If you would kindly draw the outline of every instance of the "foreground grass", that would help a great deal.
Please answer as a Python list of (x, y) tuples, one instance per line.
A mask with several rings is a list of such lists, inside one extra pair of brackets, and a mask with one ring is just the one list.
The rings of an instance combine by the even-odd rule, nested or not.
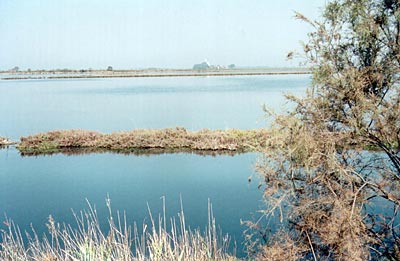
[(11, 220), (6, 220), (7, 229), (2, 231), (2, 240), (0, 244), (0, 260), (7, 260), (129, 260), (142, 261), (149, 260), (237, 260), (228, 250), (230, 243), (229, 237), (218, 234), (211, 206), (209, 203), (209, 217), (208, 224), (204, 233), (197, 230), (191, 230), (187, 228), (183, 211), (178, 214), (178, 222), (174, 217), (170, 221), (169, 229), (167, 229), (167, 221), (164, 212), (156, 221), (150, 213), (150, 225), (142, 224), (141, 233), (135, 223), (133, 227), (126, 224), (126, 219), (118, 214), (115, 221), (111, 214), (110, 200), (108, 198), (107, 203), (110, 213), (108, 221), (108, 233), (104, 233), (100, 226), (96, 210), (89, 205), (89, 210), (74, 215), (77, 223), (77, 228), (73, 229), (71, 225), (61, 225), (55, 222), (50, 215), (47, 226), (49, 230), (49, 236), (44, 236), (41, 240), (35, 232), (28, 237), (28, 241), (24, 243), (21, 231)]
[(33, 154), (57, 152), (67, 149), (93, 149), (117, 151), (128, 152), (140, 150), (149, 150), (156, 149), (169, 150), (204, 151), (230, 151), (238, 152), (257, 151), (266, 147), (269, 135), (265, 129), (249, 130), (208, 130), (206, 129), (194, 132), (190, 132), (183, 128), (172, 128), (168, 129), (153, 130), (141, 129), (135, 130), (128, 132), (118, 132), (110, 134), (104, 134), (92, 131), (78, 130), (68, 130), (52, 131), (21, 138), (21, 142), (17, 146), (21, 153), (26, 154)]

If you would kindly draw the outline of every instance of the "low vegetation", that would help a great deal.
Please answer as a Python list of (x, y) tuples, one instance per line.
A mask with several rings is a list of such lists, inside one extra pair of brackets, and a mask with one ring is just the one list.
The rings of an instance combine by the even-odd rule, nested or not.
[(7, 142), (7, 138), (3, 137), (0, 136), (0, 146), (5, 146)]
[(255, 151), (260, 150), (266, 146), (269, 136), (267, 131), (263, 129), (253, 130), (208, 130), (206, 129), (194, 132), (190, 132), (183, 128), (170, 128), (172, 129), (150, 130), (141, 129), (128, 132), (120, 132), (109, 134), (104, 134), (92, 131), (76, 130), (52, 131), (21, 138), (21, 141), (17, 147), (23, 154), (32, 154), (58, 152), (67, 149), (90, 149), (107, 150), (123, 152), (130, 152), (150, 150), (166, 150), (173, 151), (179, 150), (202, 151), (227, 151), (238, 152)]
[(210, 203), (209, 206), (209, 218), (206, 230), (202, 234), (198, 229), (192, 230), (187, 227), (183, 210), (178, 214), (178, 218), (171, 218), (168, 225), (164, 212), (155, 220), (149, 209), (150, 220), (149, 224), (144, 223), (141, 227), (128, 225), (125, 216), (121, 217), (119, 213), (113, 218), (109, 199), (106, 200), (110, 215), (108, 221), (107, 233), (101, 228), (96, 210), (89, 205), (89, 210), (74, 215), (76, 220), (76, 225), (56, 223), (50, 215), (47, 225), (49, 233), (42, 238), (33, 231), (33, 235), (28, 235), (28, 239), (25, 243), (20, 230), (10, 219), (4, 222), (7, 228), (2, 231), (2, 240), (0, 244), (0, 260), (41, 260), (45, 261), (62, 260), (128, 260), (137, 261), (158, 260), (186, 260), (190, 261), (205, 260), (237, 260), (233, 254), (229, 254), (230, 238), (218, 232)]
[(211, 156), (213, 157), (225, 155), (230, 156), (234, 156), (245, 152), (241, 152), (225, 150), (195, 150), (195, 151), (188, 149), (174, 149), (152, 148), (143, 149), (121, 150), (115, 150), (111, 151), (107, 149), (91, 148), (65, 148), (52, 151), (32, 153), (27, 153), (21, 152), (20, 154), (25, 157), (42, 155), (40, 156), (59, 154), (70, 156), (77, 155), (85, 155), (94, 153), (98, 154), (105, 153), (110, 153), (127, 155), (142, 156), (147, 156), (169, 154), (179, 154), (184, 153), (193, 154), (201, 156)]
[(3, 137), (0, 136), (0, 147), (4, 146), (13, 145), (11, 144), (16, 144), (16, 143), (12, 141), (7, 138)]

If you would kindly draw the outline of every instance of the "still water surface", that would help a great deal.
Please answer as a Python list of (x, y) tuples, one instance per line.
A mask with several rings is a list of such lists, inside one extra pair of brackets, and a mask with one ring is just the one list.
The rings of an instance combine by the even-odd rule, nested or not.
[(204, 128), (217, 129), (235, 128), (248, 129), (265, 127), (266, 119), (262, 109), (263, 104), (277, 110), (283, 103), (283, 92), (302, 93), (310, 81), (308, 75), (290, 75), (288, 76), (204, 77), (101, 79), (44, 80), (0, 81), (0, 96), (2, 100), (0, 104), (0, 135), (6, 136), (16, 139), (20, 136), (55, 129), (87, 129), (108, 132), (124, 130), (130, 130), (134, 128), (163, 128), (180, 126), (195, 130)]
[[(248, 177), (256, 174), (253, 170), (258, 155), (253, 153), (230, 156), (203, 156), (185, 153), (142, 156), (106, 153), (67, 156), (60, 154), (49, 156), (21, 157), (15, 148), (0, 150), (0, 212), (11, 218), (25, 231), (32, 224), (41, 235), (45, 230), (45, 223), (50, 214), (59, 222), (73, 223), (71, 209), (78, 211), (87, 207), (85, 199), (96, 205), (101, 217), (106, 217), (105, 198), (109, 194), (114, 210), (126, 211), (128, 223), (141, 222), (147, 218), (147, 202), (154, 213), (159, 213), (163, 207), (161, 197), (166, 196), (167, 214), (171, 216), (178, 214), (180, 197), (182, 197), (187, 221), (190, 226), (204, 228), (207, 222), (207, 200), (212, 201), (217, 222), (223, 231), (230, 234), (238, 244), (238, 254), (243, 255), (241, 248), (244, 227), (240, 225), (240, 220), (249, 220), (262, 204), (261, 199), (262, 191), (257, 189), (258, 181), (248, 183)], [(193, 130), (205, 128), (216, 129), (236, 128), (247, 129), (265, 127), (268, 123), (262, 110), (263, 104), (280, 111), (284, 103), (282, 92), (302, 94), (310, 82), (309, 76), (289, 76), (213, 77), (102, 79), (44, 80), (0, 81), (0, 96), (5, 97), (0, 104), (0, 135), (17, 139), (21, 136), (56, 129), (86, 129), (108, 132), (138, 128), (162, 128), (180, 126)]]

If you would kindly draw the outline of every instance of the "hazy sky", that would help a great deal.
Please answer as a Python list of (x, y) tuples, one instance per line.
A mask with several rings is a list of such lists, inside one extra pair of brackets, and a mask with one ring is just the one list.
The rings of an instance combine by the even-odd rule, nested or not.
[(175, 0), (0, 0), (0, 69), (8, 69), (18, 65), (21, 69), (79, 68), (104, 68), (111, 64), (114, 68), (139, 68), (156, 67), (187, 68), (206, 59), (211, 63), (225, 65), (233, 63), (239, 66), (291, 66), (299, 63), (286, 61), (286, 54), (293, 49), (299, 49), (299, 40), (306, 40), (306, 34), (312, 28), (293, 18), (295, 10), (313, 18), (318, 17), (326, 0)]

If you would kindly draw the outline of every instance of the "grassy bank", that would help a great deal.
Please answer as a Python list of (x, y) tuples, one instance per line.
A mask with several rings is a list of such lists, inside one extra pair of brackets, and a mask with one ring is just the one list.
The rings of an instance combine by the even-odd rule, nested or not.
[(52, 131), (45, 133), (41, 133), (26, 137), (22, 137), (20, 142), (17, 147), (22, 154), (36, 154), (57, 152), (68, 149), (80, 149), (101, 150), (125, 152), (130, 152), (151, 150), (182, 151), (224, 151), (239, 152), (258, 151), (266, 147), (269, 135), (265, 129), (249, 130), (210, 130), (206, 129), (193, 132), (188, 131), (183, 128), (173, 128), (169, 129), (152, 130), (144, 129), (139, 129), (127, 132), (118, 132), (110, 134), (103, 134), (98, 132), (81, 130), (68, 130)]

